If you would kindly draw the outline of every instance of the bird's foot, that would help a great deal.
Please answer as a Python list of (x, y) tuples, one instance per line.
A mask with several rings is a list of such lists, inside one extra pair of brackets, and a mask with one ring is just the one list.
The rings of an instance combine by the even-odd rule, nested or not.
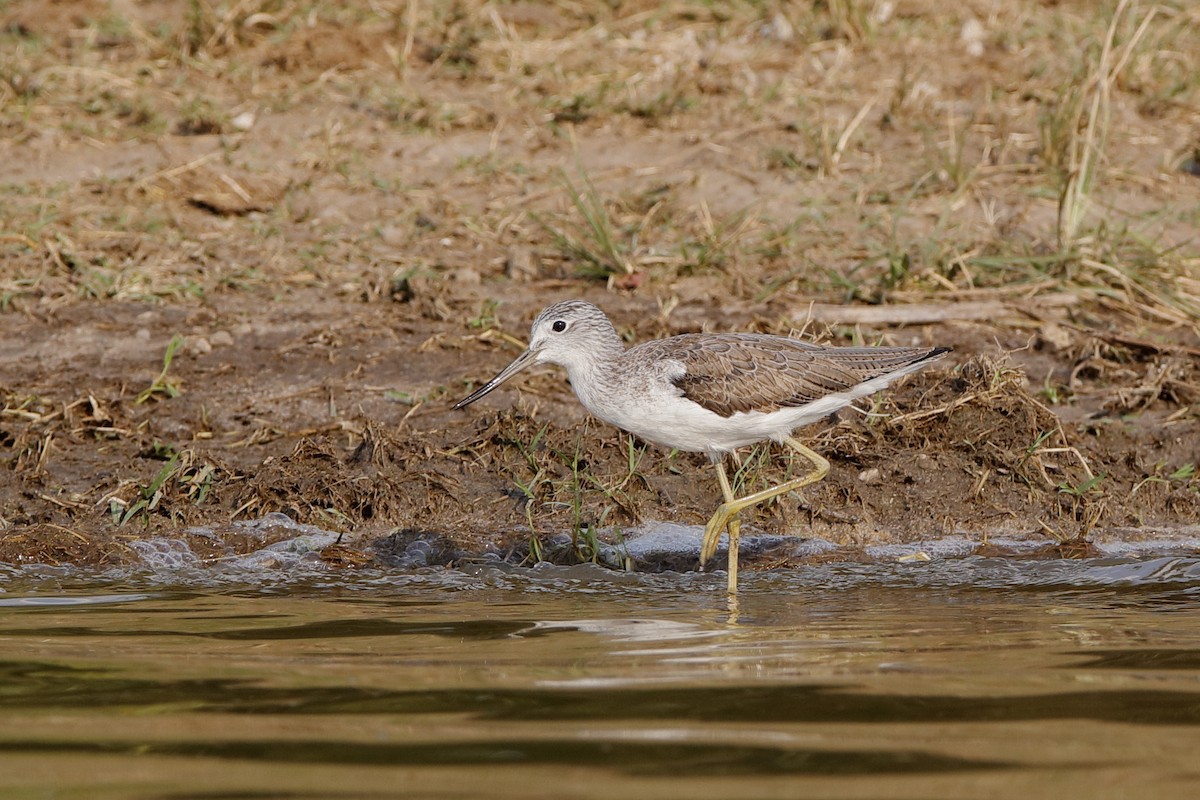
[(721, 504), (706, 525), (699, 560), (702, 567), (717, 551), (720, 536), (732, 519), (733, 515), (726, 504)]

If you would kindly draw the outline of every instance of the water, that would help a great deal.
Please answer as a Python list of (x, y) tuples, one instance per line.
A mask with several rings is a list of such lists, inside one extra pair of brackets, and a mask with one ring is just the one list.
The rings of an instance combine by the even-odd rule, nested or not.
[(0, 570), (0, 798), (769, 798), (773, 797), (954, 798), (1194, 797), (1200, 786), (1200, 558), (1176, 556), (1058, 561), (961, 557), (911, 563), (830, 564), (779, 572), (745, 573), (736, 605), (723, 596), (723, 576), (694, 574), (631, 575), (593, 567), (518, 569), (492, 563), (457, 570), (337, 571), (310, 562), (263, 559), (87, 575), (50, 567)]

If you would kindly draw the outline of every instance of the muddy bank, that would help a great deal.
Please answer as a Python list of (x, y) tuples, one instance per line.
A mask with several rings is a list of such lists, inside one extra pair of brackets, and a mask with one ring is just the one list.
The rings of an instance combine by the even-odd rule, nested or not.
[[(509, 359), (512, 348), (455, 320), (403, 323), (404, 304), (332, 303), (313, 292), (310, 315), (296, 319), (303, 293), (285, 304), (227, 303), (221, 314), (204, 308), (175, 316), (155, 307), (75, 306), (48, 323), (27, 317), (11, 339), (33, 358), (11, 359), (2, 428), (7, 477), (0, 497), (7, 527), (0, 548), (3, 560), (96, 563), (134, 559), (129, 539), (281, 513), (296, 521), (352, 534), (345, 542), (366, 554), (396, 549), (386, 538), (444, 540), (457, 553), (502, 552), (519, 560), (530, 553), (531, 541), (573, 532), (580, 544), (574, 557), (588, 558), (589, 528), (609, 539), (647, 519), (702, 525), (720, 497), (712, 467), (700, 454), (666, 453), (585, 416), (560, 372), (546, 368), (460, 413), (448, 406)], [(1120, 362), (1090, 359), (1097, 375), (1104, 364), (1139, 377), (1122, 388), (1088, 394), (1096, 410), (1062, 415), (1033, 393), (1019, 355), (971, 354), (972, 342), (940, 327), (930, 339), (955, 345), (954, 361), (913, 376), (874, 399), (869, 416), (848, 410), (802, 433), (833, 465), (827, 480), (747, 516), (759, 530), (818, 536), (848, 548), (957, 534), (1044, 538), (1049, 543), (1083, 539), (1097, 529), (1179, 526), (1200, 518), (1200, 502), (1188, 471), (1172, 467), (1194, 459), (1200, 430), (1172, 390), (1188, 381), (1165, 383), (1139, 414), (1108, 406), (1145, 398), (1145, 384), (1163, 374), (1156, 351), (1126, 348)], [(734, 482), (749, 492), (787, 478), (792, 466), (779, 448), (746, 451)], [(231, 535), (217, 543), (205, 538), (200, 550), (216, 555), (262, 545), (260, 538)], [(163, 379), (161, 356), (174, 331), (186, 334)], [(1033, 351), (1028, 370), (1053, 357), (1048, 347)], [(229, 331), (228, 343), (196, 349), (194, 341), (221, 341)], [(175, 391), (144, 393), (157, 381)]]

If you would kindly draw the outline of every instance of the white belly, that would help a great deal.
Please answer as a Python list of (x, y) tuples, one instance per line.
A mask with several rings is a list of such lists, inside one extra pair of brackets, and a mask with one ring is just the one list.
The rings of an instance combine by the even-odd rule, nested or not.
[(640, 409), (640, 413), (597, 414), (600, 418), (649, 442), (667, 448), (691, 452), (726, 453), (740, 447), (767, 440), (780, 441), (797, 428), (821, 418), (831, 412), (805, 413), (807, 408), (792, 408), (766, 413), (757, 412), (737, 413), (729, 417), (722, 417), (680, 397), (676, 403), (661, 407)]
[(603, 391), (593, 384), (586, 393), (576, 392), (580, 400), (593, 415), (646, 441), (666, 448), (717, 455), (764, 440), (780, 442), (798, 428), (815, 422), (848, 405), (856, 399), (874, 393), (911, 368), (862, 383), (844, 392), (831, 394), (804, 405), (765, 412), (739, 412), (727, 417), (723, 417), (678, 394), (675, 387), (664, 381), (648, 381), (639, 387), (623, 386), (621, 392)]

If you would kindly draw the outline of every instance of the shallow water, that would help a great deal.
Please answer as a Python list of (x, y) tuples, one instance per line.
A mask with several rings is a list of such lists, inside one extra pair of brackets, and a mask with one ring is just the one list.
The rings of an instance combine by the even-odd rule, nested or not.
[(722, 575), (618, 573), (595, 567), (518, 569), (499, 564), (402, 572), (340, 572), (314, 564), (259, 561), (85, 575), (65, 569), (0, 567), (0, 798), (482, 797), (547, 798), (956, 797), (1192, 797), (1200, 783), (1200, 560), (1186, 555), (1063, 562), (965, 557), (910, 563), (833, 564), (745, 575), (736, 604), (724, 597)]

